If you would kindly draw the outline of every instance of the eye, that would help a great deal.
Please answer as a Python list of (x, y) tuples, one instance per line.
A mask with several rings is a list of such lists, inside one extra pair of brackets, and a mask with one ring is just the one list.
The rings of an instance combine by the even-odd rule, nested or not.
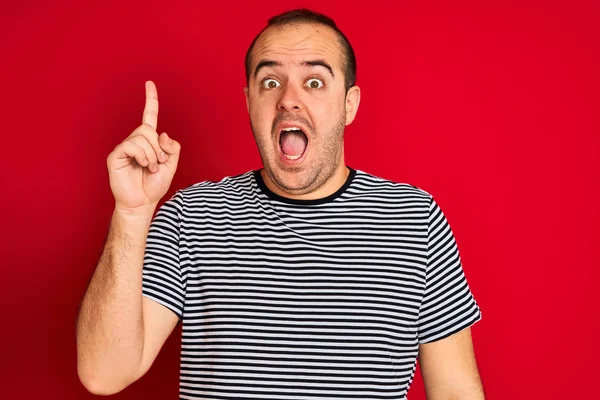
[(316, 78), (312, 78), (307, 81), (307, 86), (313, 89), (318, 89), (324, 86), (324, 84), (321, 79)]
[(281, 85), (279, 82), (274, 79), (268, 78), (264, 80), (263, 79), (262, 84), (265, 89), (272, 89), (276, 88)]

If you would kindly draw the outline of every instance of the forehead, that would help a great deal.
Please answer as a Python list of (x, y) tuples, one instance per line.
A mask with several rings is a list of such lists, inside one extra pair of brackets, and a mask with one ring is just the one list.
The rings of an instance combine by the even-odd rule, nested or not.
[(333, 69), (340, 69), (343, 56), (341, 46), (334, 30), (327, 26), (319, 24), (308, 24), (304, 23), (278, 27), (269, 27), (258, 38), (252, 51), (252, 57), (251, 64), (253, 69), (261, 59), (271, 59), (285, 63), (297, 63), (311, 59), (322, 59), (330, 63)]

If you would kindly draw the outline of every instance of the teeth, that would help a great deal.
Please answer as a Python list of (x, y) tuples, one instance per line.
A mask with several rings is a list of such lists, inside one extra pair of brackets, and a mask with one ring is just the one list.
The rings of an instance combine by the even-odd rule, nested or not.
[(287, 131), (299, 131), (302, 129), (295, 127), (288, 127), (290, 128), (285, 128), (282, 130)]
[(288, 155), (284, 153), (283, 153), (286, 158), (291, 160), (295, 160), (301, 157), (301, 155), (296, 155), (294, 156)]

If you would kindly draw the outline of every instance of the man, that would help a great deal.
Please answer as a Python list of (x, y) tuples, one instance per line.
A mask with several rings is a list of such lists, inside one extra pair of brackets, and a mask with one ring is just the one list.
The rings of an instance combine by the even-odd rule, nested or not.
[(413, 380), (417, 357), (421, 367), (428, 399), (484, 399), (469, 328), (482, 317), (465, 279), (454, 237), (444, 215), (430, 194), (412, 185), (391, 182), (344, 165), (343, 129), (354, 120), (360, 101), (360, 89), (355, 85), (356, 61), (349, 42), (328, 17), (305, 10), (296, 10), (272, 18), (250, 46), (246, 59), (247, 86), (245, 92), (251, 127), (265, 168), (214, 182), (201, 182), (177, 191), (151, 219), (159, 201), (169, 188), (182, 147), (165, 133), (157, 134), (158, 99), (155, 85), (148, 80), (143, 123), (110, 154), (107, 161), (115, 208), (105, 249), (83, 301), (78, 319), (78, 374), (86, 388), (96, 394), (116, 393), (144, 375), (177, 323), (182, 322), (180, 398), (191, 399), (404, 399)]

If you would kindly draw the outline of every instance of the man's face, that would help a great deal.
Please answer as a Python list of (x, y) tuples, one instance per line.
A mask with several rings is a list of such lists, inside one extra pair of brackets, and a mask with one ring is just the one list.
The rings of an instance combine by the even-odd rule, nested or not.
[(334, 31), (327, 26), (311, 24), (297, 24), (284, 27), (273, 27), (266, 29), (254, 45), (248, 86), (245, 90), (251, 126), (268, 178), (282, 191), (294, 195), (310, 193), (322, 187), (334, 176), (344, 170), (343, 134), (345, 126), (352, 122), (358, 105), (359, 94), (357, 86), (351, 89), (347, 98), (344, 83), (342, 48)]

